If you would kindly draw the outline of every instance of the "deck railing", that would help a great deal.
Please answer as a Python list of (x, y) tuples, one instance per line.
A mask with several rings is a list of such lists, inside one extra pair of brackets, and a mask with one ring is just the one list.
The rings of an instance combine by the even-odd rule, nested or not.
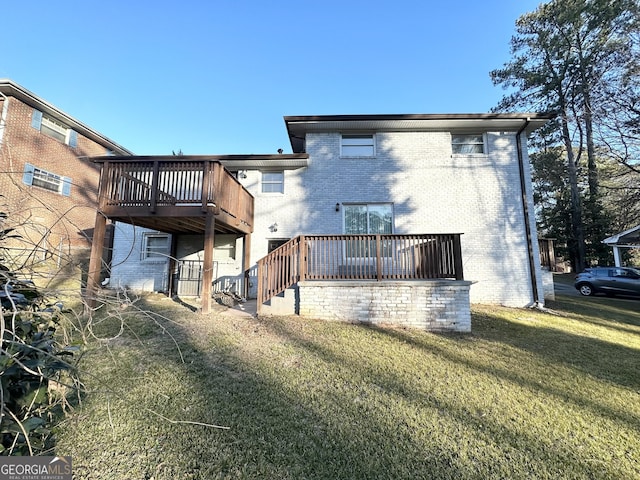
[[(106, 212), (110, 209), (125, 208), (131, 209), (142, 208), (153, 214), (161, 207), (201, 207), (203, 211), (213, 206), (249, 225), (253, 216), (253, 203), (251, 195), (219, 162), (210, 160), (186, 160), (149, 157), (143, 160), (111, 159), (102, 159), (97, 162), (103, 164), (100, 191), (100, 209)], [(179, 210), (174, 211), (179, 215)]]
[(463, 273), (460, 234), (417, 234), (413, 235), (317, 235), (296, 237), (273, 251), (257, 262), (258, 285), (257, 300), (259, 306), (299, 281), (307, 280), (378, 280), (448, 279), (463, 280)]

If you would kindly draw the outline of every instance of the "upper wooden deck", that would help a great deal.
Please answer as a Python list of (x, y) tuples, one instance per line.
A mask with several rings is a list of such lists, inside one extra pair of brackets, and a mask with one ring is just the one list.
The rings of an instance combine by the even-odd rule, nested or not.
[(207, 214), (213, 214), (215, 218), (215, 228), (218, 232), (246, 234), (253, 232), (254, 198), (220, 162), (206, 157), (157, 156), (151, 157), (101, 157), (93, 159), (101, 168), (98, 211), (107, 218), (169, 233), (205, 233)]

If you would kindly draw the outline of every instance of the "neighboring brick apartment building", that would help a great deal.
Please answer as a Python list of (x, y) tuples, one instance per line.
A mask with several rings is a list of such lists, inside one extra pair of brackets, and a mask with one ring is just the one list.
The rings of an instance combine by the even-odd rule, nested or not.
[(8, 213), (10, 226), (17, 226), (21, 239), (10, 244), (12, 256), (17, 257), (26, 253), (37, 259), (88, 251), (95, 221), (99, 170), (87, 157), (109, 154), (130, 155), (128, 150), (68, 115), (11, 80), (0, 78), (0, 196), (0, 211)]

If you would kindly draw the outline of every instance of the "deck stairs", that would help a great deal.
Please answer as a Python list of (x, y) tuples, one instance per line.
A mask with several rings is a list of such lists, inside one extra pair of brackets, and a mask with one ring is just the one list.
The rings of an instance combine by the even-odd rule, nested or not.
[(265, 303), (261, 305), (260, 314), (262, 316), (286, 316), (298, 314), (299, 298), (298, 286), (297, 284), (287, 288), (278, 294), (272, 297)]

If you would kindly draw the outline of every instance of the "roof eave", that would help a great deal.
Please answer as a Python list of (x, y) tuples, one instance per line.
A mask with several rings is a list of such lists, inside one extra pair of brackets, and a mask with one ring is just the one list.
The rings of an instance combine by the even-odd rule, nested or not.
[(65, 125), (86, 137), (120, 154), (127, 155), (132, 155), (133, 153), (124, 147), (67, 114), (50, 103), (39, 97), (25, 88), (9, 79), (0, 79), (0, 93), (5, 95), (14, 97), (28, 105), (56, 118), (60, 119)]
[[(637, 226), (607, 238), (601, 242), (610, 245), (640, 245), (640, 225)], [(634, 234), (634, 233), (638, 232), (638, 234), (631, 239), (631, 243), (620, 243), (620, 240), (627, 236)]]
[(237, 154), (229, 155), (170, 155), (148, 156), (104, 156), (90, 157), (90, 160), (96, 163), (126, 161), (126, 162), (149, 161), (159, 161), (163, 162), (176, 161), (215, 161), (219, 162), (228, 169), (240, 169), (244, 170), (257, 169), (270, 169), (291, 170), (305, 167), (309, 165), (309, 154), (299, 153), (297, 154), (257, 154), (241, 155)]
[(550, 116), (538, 113), (459, 113), (457, 114), (406, 114), (392, 115), (388, 114), (376, 115), (331, 115), (309, 116), (285, 116), (284, 120), (294, 153), (301, 150), (302, 139), (310, 132), (345, 131), (451, 131), (455, 130), (498, 131), (519, 131), (524, 125), (527, 135), (550, 120)]

